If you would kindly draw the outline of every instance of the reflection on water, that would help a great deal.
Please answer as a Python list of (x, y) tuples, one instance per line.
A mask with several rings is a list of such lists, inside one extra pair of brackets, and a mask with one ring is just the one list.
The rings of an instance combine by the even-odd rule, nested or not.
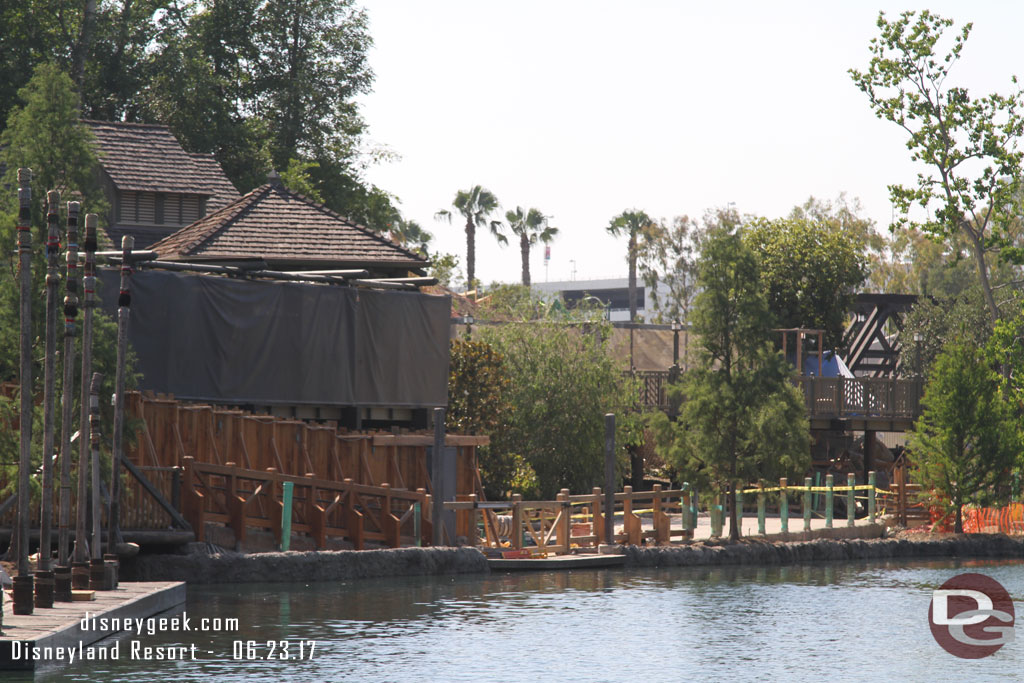
[[(735, 567), (607, 570), (477, 576), (412, 577), (311, 584), (249, 584), (190, 588), (186, 610), (194, 626), (204, 617), (237, 617), (240, 629), (230, 632), (174, 632), (142, 637), (144, 646), (197, 645), (197, 662), (132, 662), (124, 652), (117, 662), (87, 662), (35, 675), (41, 681), (195, 681), (214, 677), (225, 682), (263, 678), (269, 681), (539, 681), (543, 680), (632, 681), (642, 677), (670, 680), (718, 678), (879, 679), (1015, 678), (1024, 661), (1020, 644), (1012, 642), (991, 658), (978, 661), (957, 660), (940, 649), (929, 634), (927, 614), (931, 591), (960, 570), (981, 571), (1001, 581), (1015, 599), (1024, 599), (1024, 571), (1019, 561), (829, 563), (775, 567)], [(267, 642), (288, 640), (289, 655), (297, 655), (300, 642), (316, 641), (312, 660), (234, 660), (233, 654), (267, 656)]]

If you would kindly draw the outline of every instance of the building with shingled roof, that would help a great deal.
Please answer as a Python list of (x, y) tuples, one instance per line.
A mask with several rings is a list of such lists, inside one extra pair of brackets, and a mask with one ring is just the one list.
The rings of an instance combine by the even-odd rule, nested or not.
[(273, 172), (268, 182), (229, 204), (150, 246), (162, 261), (236, 265), (253, 262), (275, 270), (307, 272), (356, 269), (368, 271), (373, 278), (398, 278), (423, 275), (429, 261), (318, 203), (287, 189)]
[(166, 125), (83, 120), (94, 136), (100, 163), (100, 183), (110, 205), (110, 213), (107, 217), (107, 234), (113, 244), (120, 245), (122, 235), (133, 235), (136, 249), (146, 249), (152, 244), (237, 199), (239, 194), (212, 155), (187, 153)]

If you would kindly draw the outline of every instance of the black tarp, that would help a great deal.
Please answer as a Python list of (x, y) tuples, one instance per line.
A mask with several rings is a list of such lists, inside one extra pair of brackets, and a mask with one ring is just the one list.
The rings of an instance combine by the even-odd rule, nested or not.
[[(145, 269), (131, 276), (132, 302), (129, 335), (142, 375), (141, 388), (171, 394), (182, 399), (243, 404), (422, 407), (447, 405), (450, 298), (419, 293), (259, 280), (247, 280)], [(114, 270), (101, 272), (103, 308), (115, 315), (119, 274)]]

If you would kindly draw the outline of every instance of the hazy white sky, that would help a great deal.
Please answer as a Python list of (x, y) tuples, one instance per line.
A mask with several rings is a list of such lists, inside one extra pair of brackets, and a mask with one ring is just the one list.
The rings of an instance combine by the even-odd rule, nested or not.
[[(734, 203), (739, 212), (776, 217), (812, 196), (832, 200), (842, 192), (862, 202), (865, 214), (886, 230), (892, 214), (886, 184), (913, 181), (916, 171), (896, 125), (876, 118), (846, 70), (866, 67), (877, 14), (925, 7), (974, 28), (953, 78), (975, 95), (1009, 91), (1011, 74), (1024, 77), (1024, 55), (1019, 46), (1024, 4), (1005, 2), (874, 4), (863, 2), (723, 2), (563, 0), (496, 2), (481, 0), (365, 0), (375, 44), (369, 55), (376, 77), (374, 92), (362, 100), (371, 140), (396, 152), (401, 159), (371, 168), (368, 179), (400, 197), (402, 213), (434, 233), (434, 247), (457, 254), (465, 265), (465, 236), (461, 226), (434, 222), (433, 212), (449, 206), (456, 191), (480, 183), (497, 194), (504, 210), (519, 205), (541, 209), (560, 229), (546, 278), (567, 280), (575, 266), (576, 279), (626, 276), (625, 241), (609, 237), (604, 229), (613, 215), (635, 206), (655, 217), (700, 216), (708, 209)], [(503, 249), (488, 235), (477, 235), (477, 276), (483, 281), (518, 282), (521, 258), (515, 244)], [(533, 280), (544, 281), (543, 249), (536, 247), (531, 259)]]

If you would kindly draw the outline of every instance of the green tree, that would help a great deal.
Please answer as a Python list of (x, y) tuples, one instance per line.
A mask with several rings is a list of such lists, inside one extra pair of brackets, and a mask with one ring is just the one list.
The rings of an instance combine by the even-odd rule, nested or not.
[(919, 464), (923, 485), (943, 493), (955, 515), (955, 533), (963, 533), (962, 506), (969, 501), (985, 504), (992, 501), (995, 486), (1006, 478), (1020, 454), (1020, 444), (1010, 410), (999, 389), (1001, 379), (986, 363), (981, 350), (973, 343), (957, 341), (949, 345), (936, 361), (922, 401), (924, 409), (908, 439), (908, 448)]
[(984, 348), (992, 333), (993, 328), (982, 295), (975, 283), (974, 287), (956, 296), (930, 297), (921, 297), (905, 317), (900, 332), (900, 375), (912, 377), (929, 377), (934, 363), (947, 345), (955, 341), (968, 341), (979, 348)]
[(430, 276), (437, 278), (439, 285), (448, 288), (452, 288), (457, 287), (462, 278), (458, 268), (458, 256), (454, 254), (438, 252), (430, 255), (431, 265), (429, 272)]
[(510, 322), (474, 328), (474, 337), (492, 346), (501, 355), (509, 380), (506, 396), (512, 409), (507, 428), (492, 437), (492, 447), (504, 453), (520, 455), (536, 473), (541, 497), (552, 498), (562, 487), (581, 493), (603, 483), (604, 414), (612, 412), (618, 416), (617, 427), (618, 466), (623, 472), (626, 449), (640, 439), (639, 422), (630, 413), (636, 398), (636, 387), (624, 376), (609, 346), (610, 330), (597, 311), (586, 310), (555, 313), (556, 309), (531, 295), (526, 287), (505, 287), (506, 296), (491, 296), (502, 309), (493, 316), (489, 304), (477, 314), (481, 317), (505, 319)]
[(837, 348), (840, 344), (854, 294), (866, 277), (866, 262), (857, 239), (849, 233), (833, 230), (818, 222), (796, 219), (756, 219), (747, 226), (743, 236), (745, 244), (760, 257), (760, 271), (770, 310), (774, 313), (778, 324), (785, 328), (803, 327), (825, 330), (824, 343), (827, 349)]
[[(692, 316), (693, 328), (700, 340), (697, 366), (686, 373), (681, 384), (669, 389), (677, 397), (685, 397), (678, 421), (672, 422), (663, 414), (650, 418), (660, 455), (685, 477), (719, 491), (725, 488), (731, 501), (737, 488), (756, 480), (774, 480), (776, 476), (801, 474), (810, 463), (809, 430), (801, 394), (792, 383), (793, 370), (773, 347), (773, 319), (764, 294), (757, 258), (738, 235), (718, 230), (705, 244), (698, 265), (699, 293)], [(736, 540), (740, 536), (735, 507), (730, 505), (730, 538)]]
[[(690, 307), (696, 294), (696, 255), (703, 232), (698, 223), (687, 216), (678, 216), (673, 219), (671, 226), (660, 224), (652, 225), (640, 247), (641, 252), (638, 261), (638, 267), (647, 289), (648, 307), (653, 311), (653, 322), (683, 321), (688, 318)], [(663, 286), (668, 289), (668, 296), (662, 296), (658, 290)]]
[(549, 225), (548, 221), (550, 217), (543, 214), (536, 208), (531, 208), (525, 212), (521, 206), (506, 212), (505, 216), (512, 233), (519, 237), (522, 265), (522, 284), (529, 287), (531, 283), (530, 272), (530, 248), (538, 242), (550, 243), (558, 232), (558, 228)]
[[(467, 288), (472, 289), (477, 287), (475, 253), (475, 245), (476, 229), (489, 227), (491, 233), (501, 244), (507, 244), (507, 239), (502, 232), (502, 225), (500, 221), (488, 220), (491, 214), (498, 210), (499, 202), (494, 194), (479, 184), (465, 191), (458, 191), (452, 203), (453, 208), (466, 220), (465, 228), (467, 247), (466, 275), (467, 279)], [(451, 223), (452, 213), (449, 209), (442, 209), (435, 214), (435, 219), (444, 219)]]
[[(995, 251), (1016, 259), (1021, 255), (1007, 237), (1011, 221), (1006, 211), (1020, 194), (1022, 152), (1017, 147), (1024, 128), (1024, 93), (1018, 88), (1009, 95), (992, 94), (972, 100), (966, 88), (951, 85), (949, 75), (960, 56), (971, 29), (969, 22), (952, 39), (951, 46), (943, 53), (940, 43), (953, 22), (926, 11), (907, 11), (891, 22), (881, 12), (876, 22), (881, 34), (869, 44), (872, 57), (866, 71), (849, 70), (854, 82), (868, 97), (875, 114), (900, 126), (907, 134), (911, 159), (925, 164), (915, 186), (890, 185), (891, 200), (901, 214), (892, 229), (914, 225), (933, 238), (948, 242), (957, 235), (966, 240), (976, 265), (976, 272), (992, 322), (1001, 316), (990, 281), (987, 255)], [(922, 221), (910, 221), (909, 212), (914, 204), (924, 209), (935, 206), (934, 215)]]
[(657, 224), (643, 211), (632, 209), (623, 212), (612, 219), (606, 229), (608, 233), (614, 236), (626, 235), (628, 239), (627, 252), (630, 322), (634, 322), (636, 318), (637, 304), (637, 291), (636, 286), (637, 264), (641, 249), (641, 241), (645, 235), (656, 230)]
[(390, 229), (390, 235), (393, 240), (428, 259), (429, 246), (433, 237), (431, 233), (423, 228), (417, 221), (398, 217)]

